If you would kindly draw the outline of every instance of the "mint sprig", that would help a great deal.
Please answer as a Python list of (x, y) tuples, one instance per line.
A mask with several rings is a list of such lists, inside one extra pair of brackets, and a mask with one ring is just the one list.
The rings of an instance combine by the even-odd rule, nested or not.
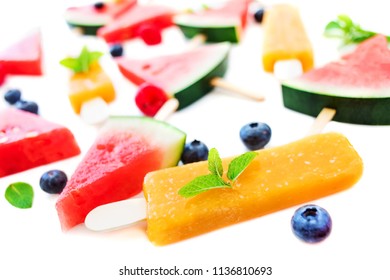
[(5, 193), (5, 197), (8, 202), (15, 207), (23, 209), (32, 207), (34, 192), (32, 186), (26, 183), (21, 182), (17, 182), (12, 184), (8, 186)]
[[(346, 15), (339, 15), (336, 20), (334, 20), (328, 23), (325, 28), (324, 34), (326, 37), (339, 39), (342, 41), (342, 45), (357, 44), (378, 34), (375, 32), (363, 29), (360, 25), (352, 21), (350, 17)], [(386, 35), (387, 41), (390, 41), (390, 37)]]
[(257, 153), (252, 151), (243, 154), (233, 159), (230, 163), (228, 167), (227, 177), (230, 181), (226, 181), (222, 178), (223, 174), (223, 168), (222, 161), (216, 148), (212, 148), (209, 152), (208, 159), (208, 170), (212, 173), (210, 174), (197, 177), (182, 187), (178, 192), (178, 194), (186, 198), (192, 197), (204, 192), (212, 189), (223, 188), (231, 188), (235, 181), (249, 165), (252, 161), (257, 155)]
[(85, 46), (84, 46), (81, 51), (78, 57), (68, 57), (60, 61), (60, 64), (72, 70), (76, 73), (87, 73), (90, 69), (91, 64), (97, 61), (103, 54), (103, 53), (95, 51), (89, 51), (87, 47)]

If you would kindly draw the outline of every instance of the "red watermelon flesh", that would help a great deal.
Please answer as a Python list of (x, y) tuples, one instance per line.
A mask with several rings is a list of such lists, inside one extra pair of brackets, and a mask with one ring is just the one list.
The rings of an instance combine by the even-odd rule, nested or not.
[(344, 96), (348, 95), (348, 89), (355, 89), (354, 94), (363, 93), (368, 90), (374, 95), (373, 89), (379, 90), (390, 87), (390, 51), (388, 48), (386, 37), (382, 35), (378, 35), (369, 39), (358, 45), (356, 49), (351, 53), (343, 56), (339, 61), (329, 63), (324, 66), (305, 73), (301, 78), (297, 79), (297, 83), (303, 82), (320, 89), (324, 92), (323, 87), (327, 85), (335, 90), (329, 90), (330, 92), (337, 93), (341, 90), (340, 95)]
[(42, 56), (41, 37), (41, 33), (39, 29), (38, 29), (31, 32), (19, 41), (13, 44), (4, 50), (0, 52), (0, 64), (4, 69), (7, 74), (22, 75), (42, 75)]
[(72, 133), (66, 128), (62, 126), (48, 121), (35, 114), (10, 108), (0, 112), (0, 178), (9, 175), (70, 157), (78, 155), (80, 151)]
[(141, 192), (144, 176), (149, 172), (162, 168), (177, 165), (185, 142), (185, 134), (177, 129), (166, 124), (147, 117), (111, 117), (107, 124), (70, 179), (57, 201), (56, 206), (62, 229), (65, 231), (79, 224), (84, 222), (86, 215), (97, 206), (116, 201), (126, 199)]
[(103, 38), (107, 43), (111, 43), (120, 42), (138, 37), (142, 35), (142, 29), (146, 27), (155, 29), (160, 32), (164, 29), (173, 25), (172, 19), (174, 15), (174, 11), (168, 7), (164, 6), (150, 5), (137, 5), (123, 14), (115, 20), (105, 26), (100, 28), (97, 33), (98, 36)]

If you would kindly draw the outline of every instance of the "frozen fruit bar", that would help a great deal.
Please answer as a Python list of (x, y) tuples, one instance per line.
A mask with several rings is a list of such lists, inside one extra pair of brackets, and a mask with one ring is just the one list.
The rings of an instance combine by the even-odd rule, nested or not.
[[(337, 133), (327, 133), (314, 135), (282, 146), (258, 151), (258, 155), (236, 181), (231, 189), (216, 189), (204, 192), (192, 198), (184, 198), (178, 195), (178, 190), (187, 183), (198, 176), (208, 174), (208, 162), (200, 162), (148, 173), (144, 181), (144, 192), (147, 203), (147, 233), (150, 241), (157, 245), (163, 245), (175, 242), (227, 226), (258, 217), (283, 209), (329, 195), (347, 189), (356, 183), (362, 175), (363, 164), (361, 159), (346, 137)], [(226, 170), (231, 158), (223, 159), (224, 170)]]
[(298, 10), (293, 6), (286, 4), (277, 4), (265, 11), (264, 24), (263, 57), (262, 57), (264, 70), (268, 72), (273, 72), (275, 62), (282, 60), (296, 59), (301, 62), (303, 71), (307, 71), (311, 69), (314, 63), (313, 58), (313, 51)]

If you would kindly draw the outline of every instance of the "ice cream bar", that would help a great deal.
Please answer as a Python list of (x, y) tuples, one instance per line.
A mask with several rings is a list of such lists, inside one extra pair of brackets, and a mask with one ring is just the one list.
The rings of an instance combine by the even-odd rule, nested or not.
[(298, 10), (298, 9), (293, 6), (286, 4), (276, 4), (266, 10), (263, 23), (264, 29), (263, 52), (262, 61), (263, 59), (263, 67), (266, 72), (274, 72), (274, 65), (277, 61), (295, 59), (299, 60), (301, 62), (303, 71), (307, 71), (311, 69), (314, 63), (312, 47), (306, 32)]
[(69, 99), (73, 109), (75, 113), (79, 114), (82, 106), (85, 102), (99, 97), (108, 103), (114, 100), (116, 96), (115, 89), (110, 78), (101, 67), (98, 63), (94, 63), (90, 68), (89, 72), (76, 73), (72, 74), (69, 85), (70, 89), (69, 94)]
[[(151, 242), (157, 245), (165, 245), (189, 238), (227, 226), (265, 215), (286, 208), (323, 197), (347, 189), (356, 183), (362, 175), (363, 167), (362, 160), (345, 136), (338, 133), (325, 133), (310, 136), (283, 146), (260, 150), (257, 156), (237, 180), (231, 189), (215, 189), (207, 191), (191, 198), (183, 198), (178, 194), (178, 190), (187, 183), (198, 176), (208, 174), (208, 162), (200, 162), (148, 173), (144, 180), (144, 193), (147, 203), (147, 234)], [(224, 170), (226, 170), (231, 158), (223, 159)]]

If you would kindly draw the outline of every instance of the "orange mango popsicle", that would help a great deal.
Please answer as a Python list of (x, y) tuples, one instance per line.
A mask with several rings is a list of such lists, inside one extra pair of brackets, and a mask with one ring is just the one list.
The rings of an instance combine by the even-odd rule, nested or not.
[(75, 73), (71, 76), (70, 81), (70, 86), (69, 99), (73, 109), (75, 113), (79, 114), (83, 103), (89, 100), (100, 97), (106, 102), (108, 103), (114, 100), (116, 95), (115, 93), (115, 89), (110, 79), (98, 63), (93, 63), (90, 67), (89, 71), (84, 73)]
[(263, 23), (264, 29), (263, 52), (262, 60), (264, 70), (268, 72), (274, 72), (274, 64), (278, 61), (283, 60), (296, 59), (300, 61), (304, 72), (313, 68), (314, 62), (312, 46), (309, 40), (299, 13), (298, 9), (293, 6), (286, 4), (275, 4), (265, 12)]
[[(192, 198), (185, 198), (178, 195), (178, 190), (187, 183), (198, 176), (208, 174), (208, 163), (204, 161), (161, 170), (147, 174), (144, 180), (144, 192), (147, 203), (147, 233), (151, 242), (157, 245), (165, 245), (189, 238), (227, 226), (265, 215), (283, 209), (320, 198), (346, 189), (354, 185), (362, 175), (363, 169), (363, 164), (360, 157), (346, 137), (338, 133), (325, 133), (310, 136), (283, 146), (259, 150), (256, 157), (236, 181), (231, 189), (215, 189), (204, 192)], [(232, 158), (222, 159), (225, 171)]]

